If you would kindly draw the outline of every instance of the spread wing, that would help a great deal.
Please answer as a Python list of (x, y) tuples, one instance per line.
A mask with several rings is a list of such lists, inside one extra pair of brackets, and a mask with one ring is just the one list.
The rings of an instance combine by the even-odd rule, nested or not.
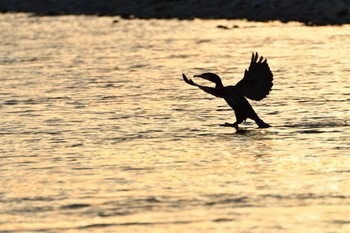
[(270, 92), (273, 85), (272, 80), (273, 82), (273, 75), (267, 63), (267, 60), (262, 57), (263, 56), (259, 57), (258, 53), (253, 53), (251, 61), (249, 68), (245, 71), (243, 79), (238, 82), (236, 86), (244, 96), (250, 99), (258, 101), (264, 99)]

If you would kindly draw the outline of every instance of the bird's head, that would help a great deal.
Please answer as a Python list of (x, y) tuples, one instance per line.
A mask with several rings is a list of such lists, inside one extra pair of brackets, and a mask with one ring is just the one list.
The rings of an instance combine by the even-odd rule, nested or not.
[(194, 77), (197, 77), (202, 78), (215, 83), (216, 84), (216, 88), (223, 87), (223, 85), (221, 79), (217, 74), (211, 73), (205, 73), (198, 75), (194, 75)]

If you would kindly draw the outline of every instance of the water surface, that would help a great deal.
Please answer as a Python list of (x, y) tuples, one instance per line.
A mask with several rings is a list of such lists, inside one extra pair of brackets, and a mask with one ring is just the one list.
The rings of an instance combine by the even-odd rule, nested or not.
[[(2, 14), (0, 18), (1, 37), (0, 44), (0, 137), (2, 142), (0, 148), (0, 232), (272, 232), (350, 232), (350, 190), (349, 75), (350, 27), (306, 27), (296, 23), (254, 23), (242, 21), (208, 20), (181, 21), (173, 20), (123, 20), (111, 17), (63, 16), (59, 17), (32, 17), (21, 14)], [(274, 127), (267, 129), (257, 129), (252, 120), (242, 124), (239, 132), (219, 125), (225, 122), (234, 122), (234, 114), (223, 100), (214, 98), (183, 82), (180, 74), (184, 72), (189, 76), (205, 72), (215, 72), (222, 76), (224, 85), (232, 85), (239, 81), (248, 65), (252, 51), (257, 51), (267, 58), (275, 77), (273, 89), (267, 99), (251, 103), (262, 119)], [(217, 25), (239, 26), (230, 30), (219, 29)], [(212, 85), (204, 80), (195, 80), (206, 85)]]

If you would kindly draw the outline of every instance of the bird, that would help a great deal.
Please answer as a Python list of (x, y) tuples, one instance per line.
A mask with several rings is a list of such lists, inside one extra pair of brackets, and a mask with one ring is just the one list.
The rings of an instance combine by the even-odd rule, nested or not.
[(250, 63), (249, 68), (245, 70), (243, 78), (233, 86), (224, 86), (221, 79), (217, 74), (208, 72), (198, 75), (194, 75), (193, 77), (201, 78), (215, 83), (215, 87), (202, 86), (196, 83), (191, 79), (187, 78), (185, 74), (182, 74), (184, 80), (187, 84), (198, 87), (205, 92), (219, 98), (223, 98), (226, 102), (233, 110), (237, 119), (233, 124), (229, 123), (221, 124), (221, 126), (234, 127), (237, 131), (241, 123), (249, 118), (255, 121), (259, 128), (267, 128), (271, 126), (263, 121), (254, 110), (246, 98), (256, 101), (259, 101), (267, 97), (272, 89), (273, 83), (273, 74), (269, 67), (267, 60), (263, 56), (259, 56), (258, 52), (253, 52)]

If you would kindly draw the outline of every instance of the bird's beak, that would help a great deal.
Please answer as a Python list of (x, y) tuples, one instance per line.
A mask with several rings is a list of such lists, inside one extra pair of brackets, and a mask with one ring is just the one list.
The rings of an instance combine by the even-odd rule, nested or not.
[(200, 75), (195, 75), (192, 77), (198, 77), (203, 79), (208, 80), (205, 75), (204, 77), (202, 74)]
[(205, 75), (195, 75), (192, 77), (197, 77), (210, 81)]

